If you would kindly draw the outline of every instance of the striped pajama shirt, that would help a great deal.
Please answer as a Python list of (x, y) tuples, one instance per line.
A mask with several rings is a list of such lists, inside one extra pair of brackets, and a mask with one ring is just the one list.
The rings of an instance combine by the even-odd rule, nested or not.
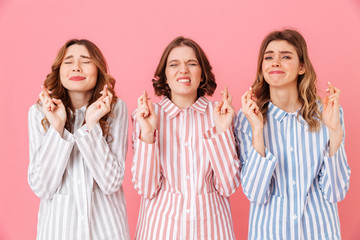
[(297, 113), (287, 113), (270, 102), (267, 114), (267, 120), (264, 126), (264, 141), (267, 155), (263, 157), (252, 147), (252, 132), (251, 127), (244, 114), (240, 110), (235, 125), (235, 132), (239, 141), (240, 157), (242, 167), (241, 176), (241, 182), (244, 193), (251, 202), (249, 218), (249, 228), (248, 239), (303, 239), (307, 240), (316, 239), (341, 239), (337, 202), (344, 198), (349, 188), (350, 169), (348, 165), (344, 147), (345, 132), (342, 107), (340, 108), (341, 122), (344, 132), (344, 137), (340, 147), (333, 157), (329, 157), (329, 135), (327, 127), (322, 123), (319, 132), (309, 132), (307, 122), (300, 116), (297, 120)]
[(213, 113), (215, 103), (208, 101), (205, 97), (201, 97), (191, 106), (185, 109), (180, 109), (171, 102), (168, 98), (164, 97), (159, 103), (154, 105), (154, 110), (157, 116), (157, 130), (154, 144), (147, 144), (138, 138), (140, 130), (133, 113), (133, 124), (134, 128), (133, 141), (133, 148), (134, 152), (132, 170), (132, 180), (135, 188), (142, 197), (135, 239), (234, 239), (234, 234), (230, 206), (229, 197), (240, 184), (240, 162), (237, 156), (235, 140), (232, 128), (220, 134), (216, 134), (216, 129), (214, 124)]
[(122, 187), (122, 183), (124, 175), (125, 158), (127, 149), (127, 111), (125, 103), (120, 98), (114, 106), (114, 116), (108, 118), (111, 136), (104, 138), (99, 123), (88, 133), (87, 126), (83, 124), (85, 116), (86, 106), (73, 112), (74, 122), (73, 131), (64, 130), (63, 136), (50, 126), (47, 133), (41, 124), (44, 115), (36, 104), (29, 109), (29, 127), (30, 161), (28, 172), (28, 181), (31, 188), (41, 200), (38, 216), (37, 239), (41, 240), (74, 239), (79, 239), (83, 240), (92, 239), (98, 240), (103, 239), (129, 239), (129, 234), (124, 194)]

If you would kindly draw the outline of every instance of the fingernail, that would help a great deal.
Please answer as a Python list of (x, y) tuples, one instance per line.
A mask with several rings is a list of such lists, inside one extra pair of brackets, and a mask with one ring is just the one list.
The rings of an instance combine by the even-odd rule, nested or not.
[(108, 88), (108, 85), (106, 83), (105, 87)]
[(41, 89), (42, 88), (45, 86), (41, 85)]
[(329, 81), (328, 84), (331, 84)]

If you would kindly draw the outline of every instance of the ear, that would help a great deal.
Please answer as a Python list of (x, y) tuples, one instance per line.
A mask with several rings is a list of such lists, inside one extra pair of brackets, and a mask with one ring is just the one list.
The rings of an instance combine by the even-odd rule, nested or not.
[(306, 72), (305, 65), (303, 64), (301, 64), (299, 68), (299, 72), (298, 75), (302, 75)]

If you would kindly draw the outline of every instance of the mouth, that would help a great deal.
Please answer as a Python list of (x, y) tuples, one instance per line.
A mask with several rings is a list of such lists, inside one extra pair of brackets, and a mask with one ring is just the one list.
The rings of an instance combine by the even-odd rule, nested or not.
[(87, 79), (85, 77), (79, 76), (72, 76), (70, 79), (70, 80), (75, 81), (81, 81)]
[(270, 71), (269, 74), (282, 74), (285, 72), (278, 70), (272, 70), (274, 71)]
[(181, 77), (183, 78), (179, 78), (178, 77), (177, 82), (182, 83), (191, 83), (191, 79), (188, 77)]

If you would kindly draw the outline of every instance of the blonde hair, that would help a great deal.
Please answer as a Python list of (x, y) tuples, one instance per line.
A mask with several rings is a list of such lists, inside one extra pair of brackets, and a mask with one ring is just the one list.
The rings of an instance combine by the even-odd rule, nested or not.
[(317, 101), (322, 101), (317, 92), (316, 84), (317, 82), (316, 74), (309, 58), (306, 41), (298, 31), (290, 29), (286, 29), (282, 31), (273, 31), (266, 36), (261, 45), (258, 57), (257, 70), (257, 75), (252, 87), (265, 123), (267, 116), (268, 104), (270, 100), (270, 91), (268, 83), (264, 79), (262, 68), (262, 64), (264, 57), (265, 50), (270, 42), (278, 40), (284, 40), (291, 44), (296, 49), (299, 60), (305, 69), (305, 73), (298, 76), (297, 83), (299, 99), (302, 104), (302, 106), (298, 114), (302, 116), (309, 126), (309, 131), (317, 131), (320, 127), (321, 116)]
[[(65, 56), (67, 48), (72, 45), (82, 45), (86, 47), (90, 55), (90, 57), (96, 66), (98, 70), (97, 82), (94, 88), (93, 93), (89, 101), (88, 105), (90, 105), (98, 99), (101, 95), (100, 93), (106, 84), (108, 85), (108, 89), (113, 95), (109, 113), (108, 113), (99, 120), (99, 123), (102, 129), (104, 136), (108, 135), (111, 137), (109, 133), (109, 125), (107, 121), (108, 117), (113, 115), (113, 104), (117, 101), (117, 97), (114, 91), (115, 79), (107, 73), (108, 69), (106, 61), (101, 51), (95, 44), (88, 40), (84, 39), (79, 40), (77, 39), (71, 39), (64, 44), (60, 49), (51, 68), (51, 72), (47, 76), (43, 84), (46, 88), (52, 92), (51, 95), (52, 98), (60, 99), (63, 103), (66, 109), (67, 119), (65, 124), (65, 128), (70, 132), (73, 124), (72, 114), (70, 112), (74, 110), (70, 99), (67, 90), (63, 86), (61, 82), (59, 73), (61, 65)], [(46, 132), (50, 124), (49, 123), (46, 117), (44, 117), (41, 122)], [(40, 105), (40, 99), (36, 102)]]

